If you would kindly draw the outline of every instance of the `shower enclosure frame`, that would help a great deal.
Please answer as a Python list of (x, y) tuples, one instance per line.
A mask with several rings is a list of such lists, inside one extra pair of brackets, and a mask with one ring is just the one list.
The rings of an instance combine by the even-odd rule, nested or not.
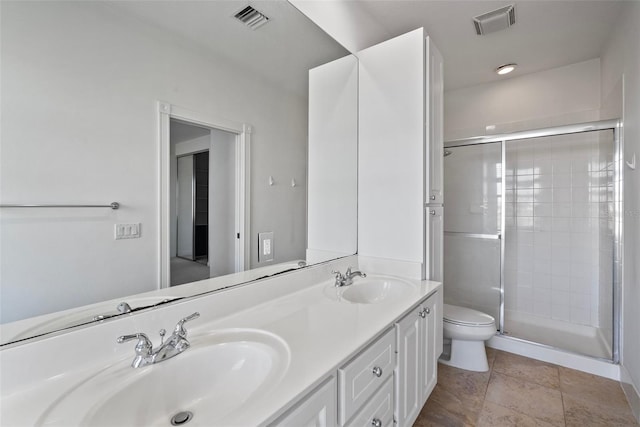
[(616, 119), (550, 127), (502, 134), (472, 137), (448, 141), (444, 141), (444, 148), (468, 146), (482, 144), (501, 143), (501, 193), (500, 232), (497, 236), (500, 240), (500, 303), (499, 310), (500, 316), (498, 333), (505, 338), (526, 342), (563, 351), (563, 349), (519, 338), (504, 335), (505, 299), (505, 249), (506, 209), (505, 185), (506, 179), (506, 143), (510, 141), (608, 130), (612, 130), (614, 147), (613, 154), (614, 207), (613, 218), (614, 227), (613, 232), (612, 282), (613, 286), (612, 329), (612, 359), (593, 358), (618, 364), (620, 360), (620, 329), (623, 265), (622, 261), (623, 241), (623, 153), (622, 122)]

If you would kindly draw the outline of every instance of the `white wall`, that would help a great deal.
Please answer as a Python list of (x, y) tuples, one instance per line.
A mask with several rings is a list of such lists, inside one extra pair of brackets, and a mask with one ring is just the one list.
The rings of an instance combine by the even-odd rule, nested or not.
[[(287, 93), (201, 49), (128, 16), (121, 16), (99, 2), (2, 2), (2, 124), (1, 191), (2, 203), (122, 203), (118, 212), (107, 209), (3, 210), (1, 220), (1, 322), (155, 289), (159, 283), (158, 192), (159, 186), (156, 101), (161, 100), (195, 111), (200, 111), (253, 125), (251, 156), (251, 229), (254, 236), (261, 231), (275, 231), (278, 261), (304, 258), (306, 227), (306, 97)], [(142, 238), (113, 241), (114, 223), (142, 222)], [(272, 174), (279, 185), (268, 187), (267, 178)], [(294, 190), (287, 184), (293, 177), (299, 184)], [(257, 264), (257, 250), (252, 250), (252, 267)]]
[(352, 254), (357, 251), (357, 207), (358, 187), (357, 182), (358, 160), (358, 62), (355, 56), (348, 56), (310, 70), (309, 75), (309, 122), (308, 223), (307, 262), (316, 262)]
[[(472, 136), (507, 132), (596, 120), (599, 118), (600, 98), (600, 59), (593, 59), (588, 61), (531, 74), (511, 77), (499, 82), (489, 83), (445, 92), (444, 109), (445, 141)], [(487, 125), (496, 125), (495, 130), (486, 130)]]
[[(624, 156), (628, 161), (633, 155), (640, 156), (640, 55), (638, 49), (638, 40), (640, 40), (640, 2), (627, 2), (611, 36), (602, 53), (602, 95), (603, 113), (612, 116), (622, 112), (624, 124)], [(640, 321), (640, 311), (638, 307), (640, 297), (640, 168), (634, 171), (624, 166), (624, 226), (623, 295), (622, 374), (623, 386), (628, 396), (636, 418), (640, 419)]]

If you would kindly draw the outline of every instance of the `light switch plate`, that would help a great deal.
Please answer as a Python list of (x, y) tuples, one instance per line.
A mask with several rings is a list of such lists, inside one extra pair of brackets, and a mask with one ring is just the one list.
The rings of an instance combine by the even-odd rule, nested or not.
[(274, 257), (274, 232), (263, 232), (258, 234), (258, 262), (262, 262), (273, 261)]
[(139, 238), (141, 234), (141, 223), (129, 223), (127, 224), (115, 224), (114, 227), (115, 239), (117, 240), (124, 239), (128, 239)]

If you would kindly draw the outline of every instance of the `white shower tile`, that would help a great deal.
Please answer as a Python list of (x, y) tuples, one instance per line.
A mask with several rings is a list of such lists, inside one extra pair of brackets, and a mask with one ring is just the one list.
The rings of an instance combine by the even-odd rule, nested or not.
[(535, 188), (534, 189), (534, 202), (543, 203), (552, 203), (553, 201), (553, 190), (550, 188), (541, 188), (537, 187)]
[(570, 247), (556, 246), (552, 246), (552, 259), (555, 260), (569, 263), (571, 260), (571, 252)]
[(572, 204), (570, 203), (554, 203), (552, 207), (552, 213), (553, 217), (571, 217), (572, 213)]
[(551, 246), (543, 245), (534, 245), (534, 255), (535, 259), (544, 259), (551, 260), (552, 256)]
[(558, 231), (553, 233), (551, 237), (552, 246), (557, 247), (565, 247), (567, 248), (571, 247), (571, 233), (567, 232), (562, 232)]
[(528, 231), (533, 231), (533, 216), (528, 216), (530, 217), (518, 217), (516, 223), (519, 230)]
[(573, 203), (572, 206), (572, 217), (577, 218), (588, 218), (590, 217), (591, 209), (591, 205), (593, 204), (587, 203)]
[[(540, 217), (534, 216), (534, 232), (548, 232), (552, 231), (552, 218), (546, 217)], [(534, 212), (535, 214), (535, 210), (534, 208)]]
[(570, 218), (552, 218), (552, 231), (557, 232), (570, 232), (571, 230), (571, 225), (572, 223)]
[(519, 287), (523, 287), (530, 288), (533, 286), (533, 273), (524, 271), (518, 270), (517, 275), (517, 283)]
[(549, 173), (543, 173), (545, 174), (540, 174), (534, 175), (534, 179), (533, 180), (534, 184), (534, 188), (548, 189), (552, 189), (553, 187), (553, 175)]
[(534, 203), (534, 215), (538, 217), (551, 217), (553, 213), (553, 204), (551, 203)]
[(537, 273), (539, 272), (534, 272), (533, 281), (533, 285), (534, 289), (543, 289), (552, 290), (552, 275), (547, 272), (551, 270), (550, 269), (545, 272)]
[(570, 280), (569, 276), (564, 276), (552, 275), (552, 290), (555, 291), (560, 291), (569, 292), (570, 290)]
[(572, 307), (571, 310), (570, 322), (585, 325), (590, 325), (591, 323), (590, 313), (590, 309)]
[(552, 306), (552, 319), (557, 320), (570, 322), (571, 320), (570, 306), (567, 306), (553, 303)]
[(534, 200), (534, 191), (536, 191), (532, 188), (518, 188), (516, 194), (516, 202), (519, 203), (532, 203)]
[(553, 270), (551, 270), (552, 263), (550, 259), (534, 259), (533, 266), (534, 277), (534, 281), (535, 281), (535, 277), (539, 274), (547, 273)]
[[(592, 198), (591, 195), (593, 192), (593, 187), (577, 187), (579, 188), (572, 187), (571, 192), (572, 192), (571, 197), (571, 201), (574, 203), (586, 203), (590, 202)], [(599, 194), (598, 196), (598, 202), (599, 200)]]
[(527, 174), (519, 174), (516, 178), (516, 185), (517, 189), (532, 188), (534, 188), (534, 175), (531, 173)]
[(572, 192), (570, 187), (568, 188), (557, 188), (553, 190), (553, 202), (556, 203), (570, 203), (572, 200)]
[(571, 272), (570, 265), (566, 262), (555, 259), (553, 259), (552, 262), (552, 274), (555, 276), (561, 276), (570, 277)]
[(552, 298), (553, 304), (557, 305), (561, 305), (566, 307), (570, 307), (571, 301), (571, 292), (567, 291), (552, 289)]
[(572, 233), (591, 233), (591, 218), (572, 218), (570, 222), (570, 228)]
[(554, 189), (559, 188), (570, 188), (572, 183), (571, 179), (572, 175), (569, 173), (556, 173), (554, 169), (553, 180), (553, 185)]

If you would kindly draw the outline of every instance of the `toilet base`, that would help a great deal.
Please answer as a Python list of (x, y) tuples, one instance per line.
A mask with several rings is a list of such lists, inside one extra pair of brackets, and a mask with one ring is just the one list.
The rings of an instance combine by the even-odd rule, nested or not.
[(453, 339), (451, 341), (451, 349), (449, 353), (450, 356), (448, 360), (444, 356), (439, 359), (440, 363), (462, 369), (478, 372), (485, 372), (489, 370), (484, 341), (469, 341)]

